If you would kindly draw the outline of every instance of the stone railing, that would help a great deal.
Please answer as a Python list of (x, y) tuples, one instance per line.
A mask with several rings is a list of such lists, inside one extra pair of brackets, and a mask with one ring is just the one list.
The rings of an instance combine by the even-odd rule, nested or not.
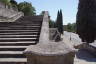
[(0, 17), (0, 22), (12, 22), (19, 18), (20, 17), (25, 15), (21, 12), (16, 11), (9, 9), (4, 8), (0, 8), (0, 15), (1, 19)]
[(12, 17), (12, 15), (19, 13), (16, 11), (14, 11), (10, 9), (0, 8), (0, 16), (7, 17), (8, 18)]
[(49, 19), (48, 12), (45, 12), (45, 14), (43, 18), (42, 26), (40, 35), (39, 42), (40, 43), (47, 43), (45, 42), (49, 43)]
[(18, 13), (10, 18), (9, 17), (9, 22), (13, 22), (22, 16), (24, 16), (24, 13), (20, 12), (18, 12)]
[(11, 7), (13, 6), (9, 6), (1, 2), (0, 3), (0, 22), (12, 22), (16, 20), (22, 16), (23, 16), (25, 15), (21, 12), (18, 12), (18, 9), (16, 8)]
[(65, 45), (67, 44), (63, 44), (65, 43), (61, 41), (59, 42), (53, 42), (49, 40), (49, 21), (48, 23), (49, 19), (48, 12), (45, 12), (43, 19), (41, 31), (39, 41), (39, 43), (35, 45), (30, 45), (24, 52), (25, 56), (26, 54), (27, 60), (28, 62), (26, 63), (31, 64), (73, 64), (75, 53), (75, 51), (67, 46)]

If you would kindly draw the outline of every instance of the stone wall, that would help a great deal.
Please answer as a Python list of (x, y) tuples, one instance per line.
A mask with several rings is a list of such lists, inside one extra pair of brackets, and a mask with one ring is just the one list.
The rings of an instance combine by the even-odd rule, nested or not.
[(22, 16), (24, 16), (24, 13), (12, 10), (13, 9), (1, 8), (0, 9), (0, 22), (12, 22), (21, 17)]
[(5, 5), (4, 3), (0, 2), (0, 22), (12, 22), (21, 17), (21, 16), (25, 16), (24, 15), (21, 11), (20, 13), (17, 8), (14, 8), (10, 6)]

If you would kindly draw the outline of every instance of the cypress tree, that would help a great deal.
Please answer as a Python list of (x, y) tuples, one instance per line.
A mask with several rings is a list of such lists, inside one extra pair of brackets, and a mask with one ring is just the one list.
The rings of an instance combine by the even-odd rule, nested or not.
[(62, 14), (62, 10), (60, 10), (60, 12), (59, 10), (57, 14), (56, 27), (57, 27), (59, 32), (62, 34), (63, 34), (63, 21)]
[(60, 34), (63, 34), (63, 19), (62, 10), (60, 10), (60, 30), (58, 30), (62, 33)]
[(77, 27), (77, 33), (78, 33), (80, 38), (81, 38), (83, 42), (91, 43), (94, 42), (95, 38), (96, 40), (96, 0), (79, 0), (79, 4), (78, 8), (77, 17), (76, 23)]
[(59, 14), (60, 14), (58, 10), (56, 22), (56, 27), (60, 26), (59, 25)]

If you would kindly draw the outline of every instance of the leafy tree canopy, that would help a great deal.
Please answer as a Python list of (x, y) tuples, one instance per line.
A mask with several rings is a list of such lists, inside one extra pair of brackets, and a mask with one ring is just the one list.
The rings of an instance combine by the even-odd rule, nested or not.
[(49, 27), (51, 28), (55, 28), (56, 26), (54, 21), (52, 20), (50, 20), (49, 23)]
[(17, 5), (17, 2), (14, 0), (10, 0), (10, 3), (16, 5)]
[(27, 2), (22, 2), (18, 4), (18, 8), (20, 12), (21, 10), (24, 14), (24, 15), (28, 16), (29, 15), (35, 15), (36, 13), (35, 9), (32, 5), (31, 3)]
[(66, 25), (64, 25), (64, 31), (72, 32), (76, 32), (76, 23), (71, 23), (73, 24), (69, 23)]
[(5, 5), (10, 5), (10, 0), (0, 0), (0, 2), (7, 4)]

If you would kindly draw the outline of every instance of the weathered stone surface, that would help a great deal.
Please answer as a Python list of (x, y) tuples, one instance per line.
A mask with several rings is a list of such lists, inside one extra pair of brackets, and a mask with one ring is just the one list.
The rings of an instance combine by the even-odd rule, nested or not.
[(0, 2), (0, 22), (12, 22), (18, 19), (22, 16), (24, 16), (24, 13), (20, 12), (17, 12), (19, 11), (15, 8), (11, 7), (10, 8), (6, 5), (4, 3)]
[(82, 42), (78, 35), (74, 33), (70, 32), (64, 31), (64, 35), (62, 35), (63, 39), (63, 40), (66, 44), (72, 48), (74, 48), (78, 49), (82, 48), (82, 44), (83, 46), (84, 42)]
[(51, 28), (49, 29), (50, 33), (49, 31), (50, 35), (49, 33), (50, 37), (49, 35), (50, 40), (53, 40), (57, 42), (61, 40), (61, 36), (60, 33), (59, 33), (57, 28)]
[(58, 43), (54, 42), (49, 42), (51, 43), (43, 44), (38, 44), (34, 46), (35, 45), (32, 45), (28, 48), (27, 49), (24, 53), (26, 54), (28, 61), (27, 59), (28, 63), (29, 64), (73, 64), (74, 57), (75, 53), (74, 50), (70, 49), (67, 45), (62, 42), (56, 42)]
[(39, 39), (39, 43), (45, 43), (49, 42), (49, 19), (48, 12), (45, 12), (43, 19), (41, 30), (40, 36)]

